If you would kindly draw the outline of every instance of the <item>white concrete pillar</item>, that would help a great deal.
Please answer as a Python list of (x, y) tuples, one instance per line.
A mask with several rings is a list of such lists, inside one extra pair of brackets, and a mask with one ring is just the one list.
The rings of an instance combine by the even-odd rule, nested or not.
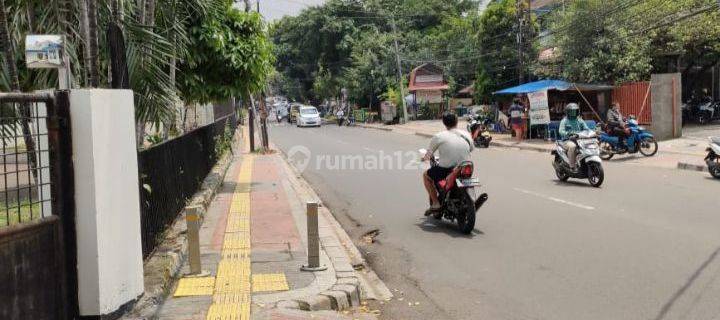
[(135, 129), (133, 92), (129, 90), (88, 89), (84, 90), (71, 90), (70, 103), (75, 185), (78, 273), (78, 292), (80, 315), (85, 316), (107, 315), (139, 297), (144, 290), (140, 226), (139, 187)]

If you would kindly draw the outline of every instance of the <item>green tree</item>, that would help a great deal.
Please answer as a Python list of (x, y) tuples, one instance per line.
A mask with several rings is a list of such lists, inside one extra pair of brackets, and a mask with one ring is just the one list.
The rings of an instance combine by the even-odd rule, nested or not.
[(317, 97), (321, 99), (330, 100), (334, 99), (338, 96), (340, 91), (339, 84), (336, 78), (327, 70), (321, 67), (320, 67), (314, 82), (313, 85), (313, 94)]
[(264, 24), (259, 14), (254, 12), (244, 12), (228, 6), (223, 13), (211, 19), (207, 19), (190, 28), (191, 45), (187, 59), (180, 65), (181, 72), (178, 79), (181, 95), (186, 102), (204, 103), (223, 100), (233, 96), (245, 96), (251, 93), (259, 92), (266, 85), (267, 77), (271, 72), (273, 60), (272, 46), (266, 33)]
[[(477, 36), (477, 41), (481, 46), (476, 72), (475, 94), (480, 101), (489, 102), (492, 93), (509, 85), (517, 83), (519, 76), (519, 69), (516, 36), (517, 31), (517, 0), (500, 0), (490, 4), (479, 18)], [(537, 55), (533, 46), (527, 46), (524, 53), (525, 57), (533, 58)], [(537, 27), (534, 19), (531, 23), (533, 34)], [(523, 70), (527, 74), (528, 70)]]

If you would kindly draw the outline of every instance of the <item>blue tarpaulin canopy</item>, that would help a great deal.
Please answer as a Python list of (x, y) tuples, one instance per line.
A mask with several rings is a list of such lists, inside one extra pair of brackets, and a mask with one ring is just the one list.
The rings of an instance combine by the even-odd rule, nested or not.
[(591, 91), (612, 90), (613, 86), (593, 84), (582, 84), (572, 83), (560, 80), (539, 80), (541, 81), (532, 82), (509, 88), (495, 92), (494, 94), (521, 94), (549, 90), (567, 91), (568, 90)]

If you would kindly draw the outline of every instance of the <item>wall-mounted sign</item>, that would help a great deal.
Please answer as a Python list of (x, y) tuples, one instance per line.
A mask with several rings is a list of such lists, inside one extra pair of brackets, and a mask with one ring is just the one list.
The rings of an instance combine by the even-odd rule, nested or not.
[(419, 83), (438, 82), (442, 82), (443, 80), (443, 75), (439, 74), (441, 75), (417, 75), (415, 78), (415, 82)]
[(25, 39), (25, 46), (26, 64), (28, 68), (63, 68), (63, 63), (62, 51), (63, 45), (63, 37), (59, 35), (28, 35)]

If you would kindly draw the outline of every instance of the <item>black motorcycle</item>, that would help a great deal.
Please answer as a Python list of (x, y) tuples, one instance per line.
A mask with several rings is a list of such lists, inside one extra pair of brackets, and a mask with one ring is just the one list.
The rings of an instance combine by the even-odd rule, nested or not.
[(492, 121), (489, 119), (482, 120), (481, 122), (479, 117), (472, 117), (468, 123), (467, 128), (473, 138), (475, 147), (480, 148), (488, 148), (492, 140), (492, 137), (488, 128)]
[[(470, 234), (474, 228), (476, 215), (477, 210), (485, 203), (488, 198), (487, 193), (483, 193), (475, 199), (475, 188), (480, 186), (478, 179), (472, 177), (474, 169), (474, 164), (470, 161), (465, 161), (459, 165), (443, 180), (436, 184), (436, 188), (438, 191), (441, 208), (432, 216), (438, 220), (444, 218), (451, 221), (455, 220), (461, 232), (465, 234)], [(430, 160), (431, 167), (437, 166), (438, 162), (437, 156)], [(419, 151), (423, 157), (427, 152), (424, 148)]]
[(720, 137), (710, 137), (710, 146), (706, 150), (708, 153), (706, 157), (705, 156), (705, 161), (707, 165), (709, 173), (715, 178), (720, 179)]

